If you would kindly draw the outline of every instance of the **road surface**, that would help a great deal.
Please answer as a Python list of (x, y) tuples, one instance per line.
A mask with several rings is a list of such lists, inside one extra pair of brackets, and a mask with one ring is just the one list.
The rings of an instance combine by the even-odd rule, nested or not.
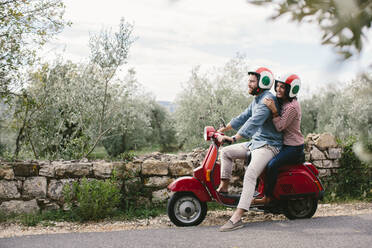
[(139, 230), (132, 230), (109, 232), (56, 234), (42, 235), (35, 235), (0, 239), (0, 248), (56, 248), (65, 247), (72, 248), (113, 247), (123, 248), (130, 247), (173, 247), (184, 247), (188, 248), (207, 247), (228, 247), (232, 248), (243, 247), (265, 248), (272, 247), (299, 248), (303, 247), (320, 248), (320, 247), (335, 248), (348, 247), (346, 248), (372, 247), (372, 214), (362, 214), (364, 215), (319, 217), (310, 219), (289, 221), (289, 220), (247, 223), (244, 228), (232, 232), (220, 233), (217, 226), (210, 226), (179, 228), (166, 228)]

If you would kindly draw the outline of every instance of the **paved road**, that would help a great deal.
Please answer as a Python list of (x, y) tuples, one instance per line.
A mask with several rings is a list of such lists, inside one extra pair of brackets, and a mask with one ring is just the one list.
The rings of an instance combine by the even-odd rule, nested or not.
[(77, 233), (27, 236), (10, 238), (0, 239), (0, 248), (53, 248), (66, 247), (71, 248), (116, 247), (120, 248), (133, 247), (185, 247), (189, 248), (206, 247), (231, 247), (252, 247), (256, 248), (265, 247), (274, 247), (297, 248), (308, 247), (315, 248), (325, 247), (329, 248), (334, 247), (348, 247), (346, 248), (372, 247), (372, 214), (364, 214), (366, 215), (323, 217), (291, 221), (287, 220), (281, 221), (272, 221), (249, 223), (242, 229), (231, 232), (221, 233), (217, 231), (217, 227), (199, 227), (156, 229), (122, 231), (99, 233)]

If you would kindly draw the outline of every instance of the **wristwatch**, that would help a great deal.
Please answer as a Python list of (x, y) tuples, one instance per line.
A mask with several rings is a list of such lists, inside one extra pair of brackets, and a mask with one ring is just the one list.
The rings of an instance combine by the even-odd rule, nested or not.
[(237, 141), (235, 136), (232, 136), (233, 142), (236, 143), (236, 141)]

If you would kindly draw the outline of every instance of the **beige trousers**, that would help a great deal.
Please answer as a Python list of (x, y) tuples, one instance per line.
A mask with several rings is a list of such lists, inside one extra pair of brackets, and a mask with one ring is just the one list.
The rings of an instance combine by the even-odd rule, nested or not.
[[(252, 157), (251, 161), (245, 172), (243, 183), (243, 188), (241, 196), (239, 203), (237, 207), (248, 211), (253, 198), (254, 193), (256, 185), (257, 179), (264, 169), (269, 161), (280, 151), (277, 148), (267, 145), (259, 148), (251, 151)], [(249, 150), (244, 143), (240, 143), (225, 147), (221, 151), (221, 179), (230, 179), (232, 174), (233, 162), (236, 159), (245, 159), (247, 151)]]

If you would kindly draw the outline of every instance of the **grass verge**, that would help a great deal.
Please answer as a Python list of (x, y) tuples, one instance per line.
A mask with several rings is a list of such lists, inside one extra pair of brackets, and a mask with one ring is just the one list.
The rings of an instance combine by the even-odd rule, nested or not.
[[(82, 219), (74, 210), (65, 211), (61, 210), (54, 210), (33, 214), (15, 214), (7, 215), (0, 211), (0, 223), (15, 223), (20, 224), (26, 226), (36, 226), (40, 224), (44, 226), (54, 226), (56, 222), (80, 222), (91, 221)], [(111, 216), (97, 221), (128, 221), (132, 220), (145, 219), (162, 215), (166, 213), (166, 204), (159, 204), (150, 207), (138, 208), (132, 208), (125, 211), (120, 209), (116, 210)]]

